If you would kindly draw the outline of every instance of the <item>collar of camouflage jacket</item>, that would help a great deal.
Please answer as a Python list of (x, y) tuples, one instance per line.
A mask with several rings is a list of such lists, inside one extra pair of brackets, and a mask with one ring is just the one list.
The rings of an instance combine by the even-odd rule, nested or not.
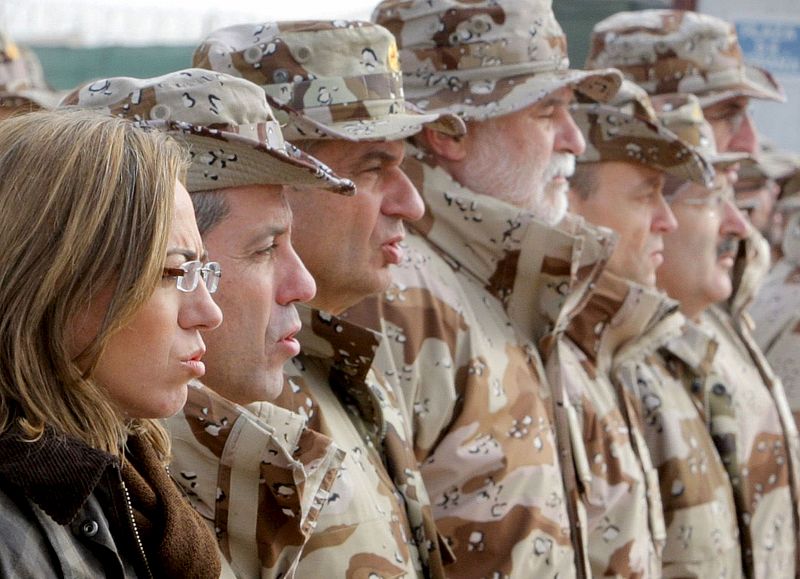
[(679, 327), (679, 332), (664, 343), (664, 348), (683, 362), (694, 373), (700, 375), (707, 375), (711, 370), (718, 344), (710, 334), (696, 323), (688, 319), (677, 311), (672, 317)]
[(616, 236), (610, 230), (592, 225), (577, 216), (568, 216), (555, 228), (537, 220), (529, 213), (490, 196), (475, 193), (457, 183), (446, 171), (436, 165), (420, 150), (410, 147), (403, 168), (424, 198), (426, 209), (424, 217), (412, 226), (455, 268), (468, 272), (492, 294), (500, 300), (519, 331), (530, 339), (537, 341), (552, 331), (564, 331), (571, 318), (584, 304), (594, 281), (604, 266), (616, 242)]
[(748, 330), (753, 330), (754, 324), (746, 310), (753, 302), (770, 269), (771, 261), (771, 251), (769, 243), (757, 229), (749, 225), (747, 235), (741, 242), (735, 264), (732, 273), (733, 291), (726, 304), (727, 309), (737, 323), (744, 323)]
[(243, 576), (259, 576), (265, 571), (290, 574), (297, 564), (304, 545), (312, 531), (345, 454), (328, 437), (306, 428), (306, 420), (298, 414), (266, 402), (257, 402), (244, 408), (220, 396), (200, 383), (190, 383), (186, 405), (180, 413), (165, 422), (172, 440), (172, 474), (199, 513), (214, 523), (220, 546), (235, 571)]
[(19, 488), (54, 520), (60, 524), (67, 524), (76, 516), (82, 506), (93, 492), (108, 468), (119, 463), (118, 459), (109, 453), (93, 448), (76, 438), (56, 433), (52, 428), (47, 427), (41, 437), (34, 441), (24, 440), (20, 430), (16, 427), (0, 436), (0, 477)]
[(301, 354), (294, 363), (302, 363), (302, 356), (309, 356), (323, 360), (330, 365), (329, 383), (340, 397), (358, 407), (364, 419), (372, 425), (377, 436), (381, 439), (386, 426), (383, 422), (383, 414), (380, 401), (373, 390), (366, 385), (368, 375), (374, 363), (381, 341), (381, 335), (374, 331), (342, 319), (329, 313), (302, 305), (297, 306), (302, 326), (297, 338), (301, 345)]
[[(572, 319), (565, 334), (580, 348), (599, 371), (606, 372), (611, 368), (612, 359), (620, 348), (628, 346), (630, 341), (637, 341), (640, 336), (646, 335), (657, 341), (663, 337), (662, 332), (653, 333), (653, 329), (663, 320), (678, 309), (678, 304), (656, 289), (643, 286), (615, 275), (605, 269), (598, 278), (588, 295), (587, 303)], [(666, 326), (660, 326), (663, 332)]]

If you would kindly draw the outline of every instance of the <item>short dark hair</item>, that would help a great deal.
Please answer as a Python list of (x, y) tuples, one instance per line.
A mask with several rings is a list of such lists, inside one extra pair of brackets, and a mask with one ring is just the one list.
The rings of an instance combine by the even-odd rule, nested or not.
[(215, 190), (213, 191), (201, 191), (195, 192), (190, 195), (194, 208), (198, 229), (201, 235), (204, 236), (229, 215), (230, 207), (225, 190)]

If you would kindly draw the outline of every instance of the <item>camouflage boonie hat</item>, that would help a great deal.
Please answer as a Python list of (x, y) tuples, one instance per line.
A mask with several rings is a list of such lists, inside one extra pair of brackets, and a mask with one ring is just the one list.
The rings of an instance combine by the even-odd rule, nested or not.
[(781, 192), (780, 197), (776, 205), (776, 210), (784, 211), (800, 209), (800, 169), (784, 181), (781, 187)]
[(373, 19), (390, 30), (397, 39), (407, 98), (423, 110), (455, 113), (469, 120), (481, 120), (514, 112), (534, 104), (561, 87), (571, 87), (595, 101), (608, 101), (620, 87), (621, 75), (616, 70), (584, 71), (569, 69), (566, 38), (552, 11), (551, 0), (384, 0), (374, 10)]
[(683, 93), (652, 95), (651, 100), (659, 121), (662, 125), (675, 134), (708, 162), (716, 168), (722, 168), (749, 158), (747, 153), (728, 152), (718, 153), (712, 128), (704, 118), (702, 108), (698, 99), (695, 95)]
[(800, 154), (776, 150), (762, 147), (755, 158), (750, 158), (742, 162), (739, 171), (739, 180), (762, 180), (771, 179), (777, 181), (781, 181), (789, 178), (800, 169)]
[(61, 95), (51, 89), (45, 82), (38, 59), (32, 51), (16, 45), (13, 41), (0, 31), (0, 107), (13, 107), (29, 105), (38, 108), (55, 108)]
[(800, 198), (796, 195), (800, 189), (800, 154), (776, 150), (763, 145), (756, 158), (743, 161), (738, 173), (739, 179), (735, 185), (737, 191), (757, 189), (765, 184), (768, 179), (774, 181), (780, 186), (780, 195), (775, 208), (779, 210), (795, 209), (800, 206)]
[(417, 133), (425, 126), (456, 136), (465, 134), (463, 121), (451, 115), (423, 114), (405, 102), (395, 40), (387, 30), (372, 23), (355, 21), (297, 21), (239, 25), (217, 30), (207, 37), (194, 54), (192, 65), (244, 78), (260, 86), (269, 99), (288, 139), (339, 139), (351, 141), (374, 140), (399, 140)]
[(651, 94), (659, 94), (679, 92), (697, 94), (703, 107), (734, 97), (740, 96), (784, 102), (785, 98), (782, 88), (769, 72), (745, 63), (734, 26), (716, 17), (689, 11), (673, 10), (642, 10), (615, 14), (597, 23), (592, 32), (590, 51), (586, 66), (590, 68), (616, 67)]
[(99, 80), (74, 90), (63, 99), (61, 104), (103, 110), (113, 115), (128, 118), (142, 125), (164, 130), (189, 146), (191, 161), (187, 179), (187, 189), (192, 192), (253, 185), (310, 185), (348, 194), (354, 193), (355, 186), (350, 180), (339, 178), (325, 165), (286, 142), (261, 89), (248, 81), (227, 75), (199, 69), (187, 69), (148, 79), (118, 77)]
[(575, 160), (580, 163), (608, 161), (631, 162), (654, 168), (683, 179), (709, 186), (713, 183), (714, 171), (709, 162), (676, 135), (660, 124), (646, 92), (630, 81), (624, 81), (620, 90), (609, 104), (577, 104), (572, 107), (572, 116), (583, 134), (586, 142), (586, 151)]

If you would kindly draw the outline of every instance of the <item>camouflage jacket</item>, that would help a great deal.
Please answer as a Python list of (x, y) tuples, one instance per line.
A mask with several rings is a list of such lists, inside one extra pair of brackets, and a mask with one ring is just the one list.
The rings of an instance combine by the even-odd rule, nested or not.
[(220, 549), (227, 563), (223, 576), (243, 578), (293, 577), (301, 554), (319, 516), (344, 455), (328, 438), (306, 428), (304, 418), (266, 402), (253, 404), (248, 410), (227, 400), (199, 383), (189, 385), (188, 401), (181, 412), (165, 421), (172, 440), (171, 473), (194, 507), (216, 532)]
[(665, 316), (629, 345), (619, 349), (613, 361), (612, 379), (639, 399), (639, 410), (650, 455), (658, 471), (667, 538), (663, 554), (663, 577), (734, 578), (743, 576), (735, 507), (730, 482), (708, 431), (703, 408), (691, 394), (713, 379), (710, 368), (717, 346), (709, 337), (687, 322), (678, 311)]
[(559, 334), (545, 361), (551, 384), (563, 383), (570, 403), (575, 465), (579, 476), (580, 497), (585, 507), (588, 525), (588, 553), (593, 576), (640, 577), (661, 577), (661, 552), (666, 537), (657, 473), (651, 460), (638, 410), (638, 404), (631, 391), (620, 388), (619, 382), (611, 380), (612, 362), (619, 348), (634, 348), (638, 337), (677, 307), (658, 292), (617, 277), (606, 271), (598, 278), (587, 304), (569, 322), (565, 332)]
[(753, 326), (747, 312), (751, 305), (755, 301), (770, 270), (771, 250), (769, 243), (755, 227), (749, 226), (747, 235), (741, 243), (732, 273), (733, 289), (731, 296), (724, 306), (735, 319), (749, 326)]
[(711, 308), (701, 315), (700, 326), (718, 342), (719, 348), (714, 363), (714, 371), (720, 379), (716, 382), (707, 383), (701, 397), (706, 408), (710, 430), (732, 482), (737, 505), (745, 568), (750, 577), (794, 577), (797, 569), (798, 519), (798, 483), (800, 459), (800, 439), (780, 380), (774, 374), (750, 335), (748, 328), (720, 309)]
[(491, 197), (475, 194), (456, 183), (443, 171), (411, 152), (403, 167), (426, 200), (426, 214), (408, 237), (404, 262), (394, 269), (392, 286), (382, 295), (366, 300), (347, 313), (353, 320), (380, 329), (389, 340), (399, 373), (393, 376), (413, 413), (414, 443), (439, 529), (458, 558), (447, 570), (451, 577), (573, 577), (577, 571), (554, 423), (553, 400), (535, 343), (549, 331), (548, 320), (556, 319), (565, 302), (579, 299), (570, 284), (588, 285), (608, 251), (593, 235), (580, 236), (580, 224), (565, 224), (563, 231), (543, 225), (528, 214)]
[(772, 268), (749, 312), (755, 323), (753, 337), (765, 355), (769, 364), (782, 381), (790, 407), (793, 412), (796, 424), (800, 426), (800, 346), (800, 264), (785, 257)]
[(298, 577), (409, 577), (414, 576), (443, 577), (443, 565), (450, 562), (450, 553), (440, 544), (429, 501), (411, 444), (408, 413), (382, 375), (373, 368), (381, 358), (390, 359), (378, 334), (320, 311), (299, 307), (303, 328), (298, 337), (302, 347), (302, 353), (285, 366), (287, 381), (276, 403), (308, 417), (310, 427), (330, 437), (347, 453), (316, 527), (303, 553), (297, 572)]

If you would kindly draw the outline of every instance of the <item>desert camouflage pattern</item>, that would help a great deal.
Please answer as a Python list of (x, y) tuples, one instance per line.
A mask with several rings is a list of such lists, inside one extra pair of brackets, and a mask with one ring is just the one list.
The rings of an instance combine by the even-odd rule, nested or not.
[[(393, 378), (413, 414), (414, 447), (431, 500), (438, 527), (457, 558), (446, 570), (449, 577), (573, 577), (585, 571), (581, 537), (571, 535), (569, 508), (577, 499), (565, 490), (559, 441), (569, 446), (569, 436), (556, 438), (554, 400), (564, 393), (550, 391), (536, 345), (542, 337), (567, 323), (559, 312), (575, 310), (610, 253), (613, 233), (583, 224), (579, 217), (555, 229), (533, 219), (531, 215), (496, 199), (467, 190), (414, 148), (410, 149), (403, 167), (426, 201), (426, 215), (412, 226), (402, 264), (392, 269), (393, 284), (382, 295), (369, 298), (345, 313), (348, 318), (380, 330), (388, 338), (396, 368)], [(569, 460), (563, 466), (574, 476)]]
[(17, 45), (7, 34), (0, 30), (0, 107), (28, 107), (32, 109), (43, 108), (52, 108), (57, 105), (60, 95), (49, 87), (44, 78), (38, 58), (31, 50)]
[(797, 571), (798, 517), (800, 438), (780, 379), (775, 375), (744, 324), (720, 308), (711, 308), (702, 315), (701, 326), (720, 345), (712, 368), (721, 379), (718, 383), (708, 384), (702, 393), (708, 413), (710, 430), (731, 480), (737, 505), (745, 568), (750, 577), (793, 577)]
[(747, 231), (744, 238), (740, 241), (735, 263), (731, 273), (733, 289), (731, 295), (725, 304), (725, 308), (739, 324), (752, 330), (753, 324), (747, 311), (756, 298), (770, 269), (771, 263), (771, 250), (769, 242), (757, 229), (748, 222)]
[(569, 68), (566, 38), (552, 11), (552, 0), (384, 0), (374, 9), (373, 20), (389, 29), (397, 39), (407, 99), (424, 111), (454, 113), (471, 120), (481, 120), (513, 112), (533, 104), (559, 88), (570, 86), (595, 101), (606, 101), (616, 93), (621, 80), (620, 72), (612, 70), (586, 72)]
[(228, 574), (238, 577), (293, 577), (302, 551), (317, 522), (321, 509), (326, 502), (345, 453), (329, 439), (307, 428), (304, 418), (266, 402), (253, 404), (249, 411), (227, 400), (197, 382), (189, 385), (188, 401), (181, 412), (165, 421), (172, 441), (171, 474), (193, 506), (215, 532)]
[(745, 160), (749, 157), (746, 153), (732, 152), (718, 152), (712, 127), (705, 119), (701, 105), (697, 97), (691, 94), (673, 93), (653, 95), (651, 101), (658, 119), (664, 127), (675, 134), (685, 143), (691, 146), (695, 152), (716, 168), (723, 168), (732, 164)]
[(615, 67), (651, 94), (680, 93), (691, 93), (700, 97), (703, 107), (734, 97), (740, 96), (784, 102), (785, 98), (782, 88), (768, 71), (745, 64), (734, 26), (720, 18), (691, 11), (655, 9), (617, 13), (597, 23), (592, 32), (587, 68)]
[(796, 425), (800, 425), (800, 340), (800, 214), (795, 214), (788, 224), (783, 241), (784, 256), (770, 271), (756, 299), (748, 310), (755, 323), (753, 338), (766, 356), (768, 362), (783, 383), (789, 404), (794, 416)]
[(451, 115), (423, 114), (406, 106), (395, 38), (384, 28), (368, 22), (336, 20), (328, 21), (269, 22), (233, 26), (218, 30), (209, 35), (196, 50), (193, 57), (194, 66), (231, 74), (251, 81), (262, 88), (273, 105), (288, 139), (394, 140), (413, 135), (427, 125), (454, 135), (465, 134), (463, 122)]
[(355, 187), (351, 180), (339, 178), (324, 164), (299, 150), (285, 140), (279, 124), (259, 87), (240, 78), (200, 69), (185, 69), (149, 79), (115, 77), (97, 80), (76, 89), (63, 98), (61, 105), (95, 109), (131, 120), (141, 125), (165, 130), (187, 145), (191, 156), (186, 185), (189, 192), (203, 191), (263, 184), (292, 185), (311, 185), (345, 194), (353, 194)]
[(710, 370), (717, 346), (711, 338), (685, 319), (679, 311), (672, 311), (653, 324), (630, 345), (619, 349), (613, 361), (612, 377), (615, 383), (634, 395), (639, 402), (639, 415), (644, 427), (645, 440), (654, 464), (658, 470), (666, 531), (666, 543), (663, 553), (663, 577), (729, 578), (742, 577), (743, 573), (735, 506), (730, 481), (707, 428), (707, 411), (696, 397), (706, 383), (718, 381)]
[(640, 286), (604, 271), (598, 279), (585, 305), (572, 318), (565, 331), (555, 336), (555, 345), (547, 354), (546, 365), (551, 384), (562, 384), (568, 395), (575, 464), (578, 472), (580, 496), (586, 511), (588, 553), (593, 577), (661, 577), (661, 553), (667, 538), (657, 472), (645, 440), (645, 429), (638, 410), (639, 403), (631, 391), (621, 388), (619, 381), (612, 381), (613, 360), (620, 349), (635, 349), (639, 337), (675, 309), (676, 305), (657, 291)]
[(579, 104), (572, 107), (572, 115), (586, 142), (585, 152), (577, 158), (577, 162), (587, 163), (605, 161), (630, 162), (658, 169), (682, 179), (696, 182), (702, 185), (711, 186), (714, 174), (711, 164), (689, 144), (685, 143), (676, 135), (662, 126), (646, 92), (630, 81), (624, 81), (622, 87), (615, 97), (608, 104)]
[(317, 310), (299, 307), (303, 328), (298, 336), (302, 349), (301, 354), (286, 365), (287, 379), (282, 393), (276, 403), (306, 417), (310, 427), (333, 439), (347, 454), (297, 568), (297, 577), (444, 577), (443, 566), (451, 560), (450, 552), (440, 545), (428, 498), (411, 445), (408, 413), (383, 376), (373, 368), (380, 358), (388, 358), (378, 334)]

